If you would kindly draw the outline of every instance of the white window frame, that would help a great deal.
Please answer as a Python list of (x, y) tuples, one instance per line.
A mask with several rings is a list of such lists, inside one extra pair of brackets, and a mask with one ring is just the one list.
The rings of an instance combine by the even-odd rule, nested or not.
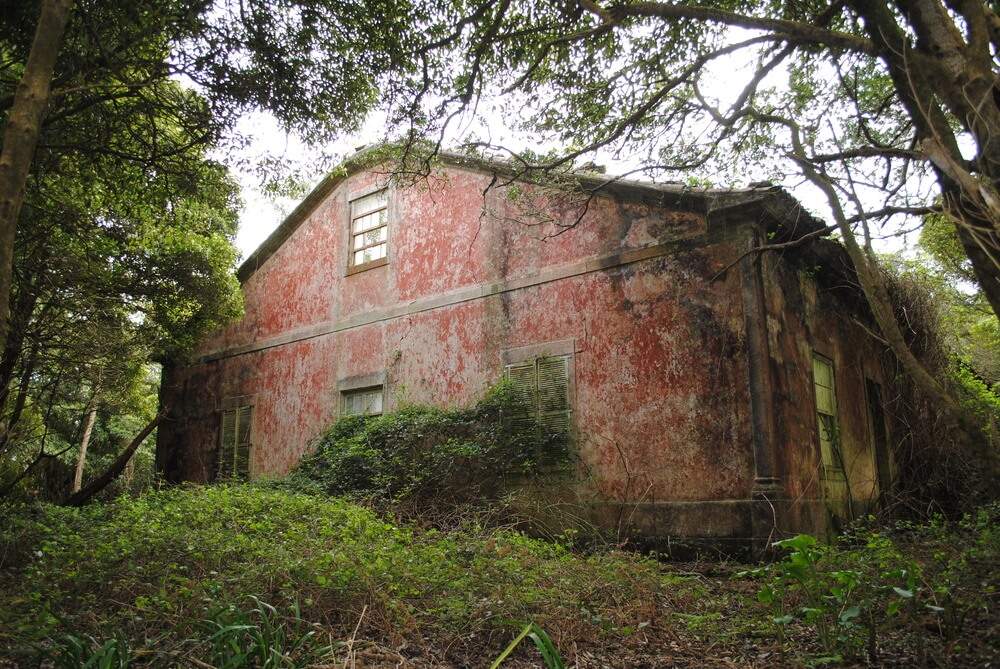
[[(371, 385), (373, 386), (345, 389), (341, 391), (341, 416), (350, 416), (354, 415), (373, 416), (381, 415), (384, 411), (385, 407), (385, 400), (384, 385)], [(370, 402), (366, 403), (364, 410), (360, 411), (356, 411), (350, 406), (353, 398), (362, 398), (368, 396), (373, 398), (377, 396), (377, 410), (371, 410), (374, 408)]]
[[(384, 186), (352, 194), (349, 204), (347, 248), (348, 252), (348, 275), (388, 264), (390, 238), (389, 203), (389, 188)], [(356, 254), (381, 247), (376, 257), (358, 262)], [(374, 225), (358, 222), (373, 216), (377, 217)], [(376, 238), (358, 240), (374, 233)]]

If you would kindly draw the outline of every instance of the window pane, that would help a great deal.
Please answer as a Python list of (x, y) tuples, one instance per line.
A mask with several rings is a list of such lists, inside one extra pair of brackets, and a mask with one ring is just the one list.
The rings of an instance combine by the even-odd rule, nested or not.
[(814, 388), (818, 428), (822, 462), (825, 467), (840, 467), (836, 453), (838, 436), (837, 430), (835, 376), (832, 363), (816, 355), (813, 359), (813, 370)]
[(829, 388), (833, 388), (833, 374), (832, 365), (825, 360), (818, 358), (814, 358), (813, 362), (814, 380), (817, 385), (821, 385)]
[(386, 210), (382, 209), (353, 219), (352, 232), (358, 233), (385, 225), (387, 220)]
[(823, 464), (828, 467), (833, 467), (838, 465), (834, 453), (834, 446), (835, 432), (833, 416), (819, 415), (819, 420), (821, 455)]
[(370, 194), (352, 201), (351, 205), (352, 211), (352, 217), (357, 217), (367, 213), (386, 206), (387, 198), (387, 192), (384, 188), (383, 190)]
[(815, 389), (816, 395), (816, 407), (819, 412), (830, 415), (834, 415), (835, 411), (834, 406), (833, 394), (831, 389), (817, 385)]
[(366, 414), (382, 414), (382, 391), (373, 391), (366, 394), (365, 411)]
[(382, 387), (343, 392), (343, 411), (344, 415), (377, 415), (382, 413), (383, 407), (383, 391)]
[(376, 244), (381, 242), (385, 242), (387, 238), (387, 228), (383, 226), (370, 231), (355, 235), (353, 239), (353, 249), (359, 249)]

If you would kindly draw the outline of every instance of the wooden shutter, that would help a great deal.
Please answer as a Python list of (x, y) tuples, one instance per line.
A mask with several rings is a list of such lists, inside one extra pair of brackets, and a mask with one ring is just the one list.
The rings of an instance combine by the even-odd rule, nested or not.
[(506, 371), (507, 377), (511, 384), (514, 397), (519, 406), (517, 411), (511, 415), (504, 417), (510, 427), (515, 430), (520, 431), (532, 428), (536, 419), (537, 403), (537, 378), (534, 360), (526, 362), (508, 366)]
[(221, 422), (217, 479), (226, 479), (233, 476), (233, 465), (235, 457), (235, 449), (237, 429), (237, 410), (227, 410), (222, 413)]
[(236, 409), (237, 419), (234, 470), (234, 476), (244, 480), (249, 479), (249, 465), (251, 441), (252, 406), (243, 406)]
[(563, 434), (568, 433), (570, 426), (569, 379), (569, 360), (567, 356), (539, 358), (536, 363), (537, 370), (538, 420), (544, 428), (553, 433)]
[(569, 393), (569, 356), (556, 356), (537, 359), (508, 366), (506, 372), (507, 378), (512, 384), (515, 397), (524, 408), (524, 412), (508, 418), (512, 427), (524, 429), (534, 427), (532, 423), (536, 422), (549, 432), (560, 434), (569, 433), (571, 412)]

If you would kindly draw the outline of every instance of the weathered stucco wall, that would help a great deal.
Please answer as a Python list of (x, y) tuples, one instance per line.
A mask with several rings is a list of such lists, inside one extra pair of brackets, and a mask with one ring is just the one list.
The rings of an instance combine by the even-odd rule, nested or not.
[[(866, 378), (887, 387), (882, 365), (886, 351), (869, 333), (874, 327), (861, 304), (846, 255), (828, 241), (822, 261), (810, 254), (795, 258), (770, 257), (765, 260), (764, 271), (768, 308), (768, 327), (775, 402), (780, 473), (788, 497), (793, 503), (787, 523), (822, 533), (866, 510), (878, 500), (879, 488), (871, 422), (868, 410)], [(824, 357), (834, 364), (839, 445), (843, 456), (843, 474), (827, 472), (822, 465), (812, 366), (814, 353)]]
[[(254, 405), (252, 475), (281, 474), (289, 470), (340, 409), (339, 380), (384, 373), (388, 409), (402, 400), (443, 405), (470, 402), (503, 376), (503, 351), (554, 342), (573, 351), (573, 402), (580, 480), (573, 493), (580, 502), (602, 500), (651, 508), (668, 501), (746, 500), (753, 484), (742, 315), (737, 272), (709, 281), (739, 256), (738, 235), (726, 228), (710, 229), (703, 214), (605, 198), (592, 202), (583, 221), (568, 230), (558, 226), (575, 220), (575, 207), (556, 203), (545, 209), (555, 222), (527, 218), (525, 202), (512, 202), (496, 191), (483, 203), (486, 175), (453, 168), (427, 182), (391, 191), (388, 265), (347, 276), (348, 200), (378, 181), (373, 173), (356, 174), (337, 187), (245, 285), (246, 316), (208, 340), (197, 354), (203, 361), (166, 370), (163, 397), (174, 414), (159, 436), (161, 467), (174, 479), (210, 480), (213, 472), (221, 406), (243, 395)], [(740, 518), (698, 531), (726, 535), (745, 522)]]

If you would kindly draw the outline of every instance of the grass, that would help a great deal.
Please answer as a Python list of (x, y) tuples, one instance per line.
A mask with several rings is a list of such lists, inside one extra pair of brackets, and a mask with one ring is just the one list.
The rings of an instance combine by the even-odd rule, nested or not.
[[(569, 666), (801, 666), (825, 656), (808, 621), (795, 619), (779, 632), (772, 623), (775, 605), (796, 607), (796, 592), (777, 603), (760, 603), (756, 595), (774, 574), (744, 574), (742, 566), (725, 564), (667, 565), (617, 550), (579, 553), (560, 543), (535, 540), (510, 530), (467, 526), (447, 532), (401, 524), (348, 501), (249, 484), (174, 488), (78, 509), (33, 504), (0, 509), (5, 521), (0, 534), (0, 663), (24, 666), (44, 660), (62, 667), (176, 666), (253, 667), (349, 666), (353, 659), (371, 666), (488, 666), (533, 622)], [(965, 525), (908, 526), (881, 536), (920, 564), (926, 588), (957, 603), (951, 622), (929, 610), (881, 632), (880, 657), (928, 663), (954, 655), (982, 665), (996, 650), (996, 516)], [(879, 559), (857, 535), (825, 555), (831, 570), (846, 564), (859, 571)], [(538, 666), (542, 656), (532, 644), (522, 643), (512, 650), (502, 667)], [(842, 663), (865, 661), (863, 655), (844, 655)], [(920, 638), (922, 656), (912, 649)]]

